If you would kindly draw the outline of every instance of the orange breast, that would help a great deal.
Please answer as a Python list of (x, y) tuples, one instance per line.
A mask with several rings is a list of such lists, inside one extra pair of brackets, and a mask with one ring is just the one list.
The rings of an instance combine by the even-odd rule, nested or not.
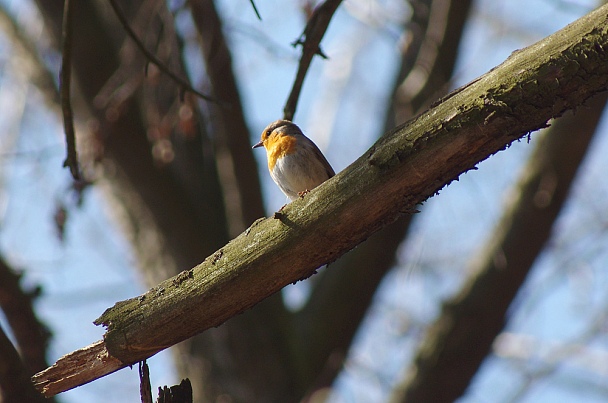
[(296, 150), (296, 145), (297, 141), (295, 137), (287, 135), (282, 135), (278, 136), (272, 136), (267, 139), (265, 146), (266, 146), (269, 170), (273, 170), (277, 160), (278, 159), (290, 154), (294, 153)]

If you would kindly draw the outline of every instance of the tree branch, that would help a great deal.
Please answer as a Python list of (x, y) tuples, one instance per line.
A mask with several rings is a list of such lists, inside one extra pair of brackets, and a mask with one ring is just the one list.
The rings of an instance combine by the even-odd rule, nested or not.
[(71, 71), (72, 32), (72, 10), (73, 6), (70, 0), (64, 0), (63, 28), (62, 29), (62, 64), (60, 76), (60, 94), (66, 140), (67, 152), (67, 156), (63, 164), (64, 167), (68, 167), (72, 176), (78, 182), (81, 178), (78, 162), (73, 116), (70, 97)]
[(17, 274), (0, 257), (0, 306), (11, 328), (25, 365), (31, 374), (41, 370), (48, 366), (46, 359), (46, 350), (50, 334), (48, 330), (38, 319), (35, 314), (32, 303), (33, 299), (38, 293), (36, 289), (28, 293), (21, 289), (20, 280), (21, 276)]
[[(392, 127), (405, 121), (421, 111), (425, 107), (448, 91), (453, 71), (458, 54), (460, 38), (471, 7), (472, 0), (410, 0), (414, 13), (413, 17), (426, 14), (428, 20), (425, 25), (420, 22), (420, 17), (412, 30), (418, 30), (423, 29), (423, 33), (411, 32), (412, 40), (418, 46), (410, 46), (405, 50), (409, 54), (408, 63), (403, 64), (398, 74), (399, 79), (393, 94), (394, 102), (388, 116), (387, 125)], [(422, 76), (426, 79), (421, 86)]]
[(52, 396), (56, 394), (88, 383), (96, 379), (114, 372), (127, 366), (120, 361), (109, 354), (103, 341), (99, 341), (62, 357), (52, 366), (32, 377), (35, 387), (46, 397)]
[(174, 73), (159, 59), (152, 53), (147, 50), (145, 46), (130, 26), (126, 18), (120, 9), (116, 1), (117, 0), (109, 0), (111, 6), (118, 19), (130, 38), (132, 39), (140, 50), (146, 57), (151, 62), (155, 65), (164, 73), (170, 77), (184, 89), (207, 101), (220, 104), (225, 107), (229, 105), (228, 104), (213, 98), (198, 91), (191, 86), (189, 82), (178, 76)]
[(57, 87), (55, 83), (55, 75), (50, 73), (45, 66), (40, 53), (47, 51), (40, 52), (37, 47), (41, 43), (34, 43), (35, 39), (26, 34), (19, 26), (17, 22), (11, 14), (6, 10), (6, 6), (0, 6), (0, 29), (6, 37), (10, 39), (10, 42), (16, 44), (21, 56), (22, 54), (28, 62), (28, 66), (31, 66), (33, 71), (31, 81), (43, 94), (49, 103), (60, 104), (60, 95)]
[(301, 36), (293, 44), (293, 46), (302, 45), (302, 54), (294, 83), (290, 94), (284, 108), (284, 119), (288, 120), (292, 120), (295, 113), (300, 93), (306, 75), (314, 56), (319, 55), (324, 58), (327, 58), (321, 51), (319, 45), (336, 10), (342, 0), (327, 0), (316, 8), (309, 20)]
[[(0, 401), (21, 401), (42, 402), (46, 400), (39, 393), (35, 391), (29, 379), (32, 374), (43, 369), (48, 366), (45, 356), (48, 339), (50, 334), (43, 324), (39, 322), (34, 313), (32, 305), (32, 300), (36, 292), (28, 294), (21, 289), (20, 278), (0, 257), (0, 306), (11, 329), (16, 342), (15, 348), (0, 326), (0, 386)], [(21, 358), (17, 352), (16, 347), (21, 352)]]
[[(299, 200), (290, 203), (274, 218), (260, 219), (244, 232), (199, 265), (159, 284), (140, 297), (120, 302), (108, 310), (95, 322), (108, 327), (103, 343), (108, 353), (126, 366), (146, 358), (174, 344), (212, 327), (218, 326), (289, 284), (312, 275), (318, 267), (337, 258), (432, 195), (485, 158), (505, 148), (512, 142), (546, 125), (548, 120), (580, 105), (593, 94), (606, 90), (608, 82), (608, 6), (604, 6), (538, 43), (512, 54), (503, 64), (471, 83), (453, 92), (422, 114), (384, 136), (353, 164)], [(62, 390), (66, 385), (57, 384), (51, 392), (43, 386), (61, 369), (69, 365), (69, 355), (35, 377), (36, 384), (47, 396)], [(81, 380), (90, 381), (103, 375), (103, 371), (90, 372)]]
[(2, 358), (0, 361), (0, 401), (5, 402), (16, 402), (43, 403), (47, 400), (37, 391), (36, 391), (29, 380), (30, 374), (21, 361), (19, 355), (1, 327), (0, 328), (0, 353)]
[(201, 38), (201, 45), (205, 61), (207, 75), (212, 86), (214, 95), (228, 101), (231, 105), (230, 110), (221, 107), (211, 111), (211, 123), (214, 127), (215, 149), (217, 156), (219, 176), (223, 187), (225, 200), (231, 200), (227, 205), (227, 216), (231, 237), (242, 231), (264, 212), (257, 166), (250, 145), (250, 133), (245, 120), (241, 99), (232, 65), (232, 56), (222, 31), (222, 23), (212, 0), (189, 0), (189, 4), (195, 24)]
[(257, 17), (260, 21), (262, 20), (261, 16), (255, 4), (254, 0), (250, 0), (251, 5)]

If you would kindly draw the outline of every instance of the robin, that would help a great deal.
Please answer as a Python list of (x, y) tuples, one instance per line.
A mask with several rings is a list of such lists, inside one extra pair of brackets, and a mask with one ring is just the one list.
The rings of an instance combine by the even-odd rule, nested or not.
[(317, 146), (303, 134), (300, 128), (292, 122), (285, 120), (278, 120), (268, 125), (262, 132), (261, 139), (253, 148), (264, 146), (267, 152), (268, 166), (271, 177), (285, 195), (292, 201), (302, 196), (336, 174), (329, 163)]

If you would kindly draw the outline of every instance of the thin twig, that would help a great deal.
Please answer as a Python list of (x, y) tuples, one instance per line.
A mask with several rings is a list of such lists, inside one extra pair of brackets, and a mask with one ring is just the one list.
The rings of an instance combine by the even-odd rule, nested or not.
[(255, 4), (254, 0), (250, 0), (250, 2), (255, 13), (257, 17), (260, 21), (262, 20), (261, 16)]
[(70, 0), (64, 0), (64, 10), (62, 26), (62, 64), (60, 76), (60, 94), (64, 125), (64, 129), (66, 137), (67, 155), (63, 165), (64, 167), (68, 167), (73, 177), (77, 181), (81, 179), (78, 163), (74, 125), (70, 96), (71, 66), (72, 24), (72, 5)]
[(32, 377), (32, 381), (35, 388), (47, 398), (55, 395), (61, 392), (72, 389), (79, 386), (128, 366), (116, 358), (111, 356), (107, 350), (104, 342), (101, 340), (90, 345), (78, 350), (72, 352), (58, 359), (55, 364), (36, 374)]
[(223, 103), (194, 89), (188, 82), (175, 74), (159, 59), (153, 54), (147, 50), (142, 42), (130, 26), (126, 18), (118, 6), (116, 0), (109, 0), (110, 5), (127, 33), (135, 43), (142, 53), (148, 58), (150, 62), (156, 65), (161, 71), (169, 76), (183, 88), (195, 94), (201, 98), (210, 102), (221, 104)]
[(327, 57), (321, 50), (319, 45), (336, 10), (343, 0), (327, 0), (322, 4), (316, 8), (309, 20), (301, 36), (292, 44), (293, 46), (302, 45), (303, 50), (295, 80), (290, 94), (284, 109), (284, 119), (292, 120), (296, 109), (303, 82), (314, 56), (318, 55), (326, 59)]

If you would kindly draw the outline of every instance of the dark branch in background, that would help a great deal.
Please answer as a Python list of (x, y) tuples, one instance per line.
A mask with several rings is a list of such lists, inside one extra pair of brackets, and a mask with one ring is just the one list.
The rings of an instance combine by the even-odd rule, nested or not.
[(78, 163), (75, 134), (70, 96), (71, 66), (72, 30), (72, 15), (71, 17), (72, 3), (68, 0), (64, 0), (64, 8), (62, 32), (62, 66), (60, 76), (60, 87), (61, 107), (63, 115), (65, 133), (66, 137), (67, 155), (65, 160), (63, 166), (69, 168), (73, 178), (78, 181), (81, 179)]
[[(393, 103), (388, 111), (385, 126), (388, 129), (406, 121), (430, 104), (448, 92), (459, 48), (458, 43), (467, 20), (472, 0), (410, 0), (409, 2), (413, 10), (412, 21), (409, 44), (405, 51), (405, 60), (398, 73), (398, 81), (394, 89), (392, 97)], [(426, 81), (421, 85), (421, 77), (426, 77)]]
[(126, 18), (118, 6), (116, 0), (108, 0), (111, 6), (123, 27), (131, 39), (132, 39), (143, 54), (164, 73), (170, 77), (184, 89), (193, 93), (205, 100), (225, 106), (228, 105), (200, 92), (195, 89), (185, 80), (175, 74), (160, 60), (153, 54), (149, 52), (130, 26)]
[[(32, 298), (37, 294), (37, 290), (28, 294), (22, 290), (20, 284), (20, 277), (0, 257), (0, 307), (4, 314), (7, 323), (11, 330), (21, 354), (20, 358), (11, 342), (6, 337), (5, 333), (0, 329), (0, 387), (0, 402), (3, 397), (8, 401), (29, 401), (24, 398), (30, 395), (34, 402), (43, 400), (39, 394), (35, 392), (28, 377), (44, 368), (48, 365), (45, 357), (49, 333), (43, 324), (39, 322), (34, 313), (32, 305)], [(10, 396), (15, 397), (19, 396), (18, 400), (11, 400)]]
[(55, 76), (45, 66), (41, 54), (48, 54), (47, 49), (39, 50), (40, 43), (34, 43), (37, 39), (28, 35), (21, 28), (13, 16), (7, 10), (5, 6), (0, 6), (0, 30), (5, 37), (10, 38), (10, 42), (16, 45), (21, 54), (26, 57), (28, 65), (33, 67), (32, 77), (30, 81), (40, 90), (45, 97), (46, 101), (54, 105), (61, 103), (59, 92), (55, 82)]
[[(161, 44), (163, 38), (164, 30), (165, 25), (161, 23), (159, 31), (157, 35), (156, 42), (154, 48), (156, 52), (158, 52), (160, 44)], [(184, 102), (184, 94), (186, 92), (182, 90), (180, 90), (180, 102)], [(145, 71), (144, 69), (145, 76), (148, 76), (148, 71), (149, 61), (147, 62), (145, 66)]]
[(256, 6), (254, 1), (252, 0), (250, 0), (250, 2), (255, 13), (257, 17), (260, 21), (262, 20), (261, 16)]
[(34, 389), (33, 385), (30, 381), (28, 372), (21, 361), (19, 355), (14, 347), (1, 327), (0, 328), (0, 355), (2, 358), (0, 361), (0, 401), (5, 402), (17, 402), (40, 403), (49, 402), (41, 394)]
[(230, 103), (231, 109), (222, 108), (214, 109), (212, 104), (209, 113), (209, 124), (213, 127), (216, 158), (220, 180), (226, 202), (228, 225), (232, 236), (237, 235), (250, 224), (264, 214), (264, 210), (256, 162), (250, 146), (251, 139), (245, 119), (241, 97), (232, 65), (232, 57), (228, 42), (224, 35), (220, 16), (212, 0), (189, 0), (189, 4), (193, 20), (200, 37), (200, 44), (204, 59), (207, 77), (211, 86), (213, 95)]
[(516, 202), (505, 208), (505, 213), (484, 250), (482, 259), (476, 260), (466, 272), (474, 273), (456, 296), (445, 303), (442, 312), (430, 329), (419, 349), (408, 376), (394, 391), (392, 402), (453, 402), (463, 395), (472, 378), (490, 351), (493, 342), (507, 322), (507, 311), (533, 265), (551, 234), (551, 230), (569, 193), (570, 188), (595, 132), (608, 98), (605, 93), (592, 99), (589, 103), (572, 114), (557, 120), (548, 132), (541, 138), (527, 164), (521, 171), (521, 178), (515, 189), (518, 197), (509, 197)]
[(336, 10), (342, 0), (327, 0), (322, 4), (316, 8), (309, 20), (301, 36), (292, 44), (293, 46), (302, 45), (303, 50), (295, 80), (290, 94), (284, 108), (284, 119), (292, 120), (295, 113), (299, 97), (304, 80), (313, 58), (316, 55), (327, 58), (320, 49), (319, 45)]
[(32, 301), (40, 293), (37, 288), (28, 292), (23, 291), (20, 284), (20, 275), (15, 273), (0, 257), (0, 306), (11, 329), (23, 358), (24, 363), (32, 374), (48, 366), (46, 359), (46, 349), (50, 335), (46, 327), (39, 321), (34, 312)]

